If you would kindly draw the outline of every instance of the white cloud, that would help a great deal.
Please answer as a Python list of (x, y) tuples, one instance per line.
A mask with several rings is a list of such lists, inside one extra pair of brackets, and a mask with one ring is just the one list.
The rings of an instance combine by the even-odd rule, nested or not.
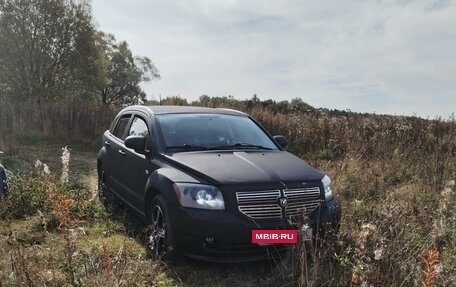
[(174, 95), (195, 99), (202, 94), (217, 96), (231, 94), (238, 98), (249, 98), (256, 92), (261, 99), (271, 98), (278, 100), (300, 97), (314, 106), (369, 112), (408, 114), (416, 113), (422, 116), (449, 115), (456, 110), (456, 58), (454, 54), (456, 46), (456, 3), (452, 1), (335, 1), (212, 1), (207, 0), (187, 1), (120, 1), (94, 0), (94, 16), (103, 30), (114, 33), (118, 39), (127, 40), (134, 53), (151, 57), (163, 76), (161, 80), (145, 85), (148, 94), (156, 97)]

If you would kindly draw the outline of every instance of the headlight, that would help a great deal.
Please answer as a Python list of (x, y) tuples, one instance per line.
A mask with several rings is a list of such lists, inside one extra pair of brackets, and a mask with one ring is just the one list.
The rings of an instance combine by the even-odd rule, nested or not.
[(333, 194), (331, 180), (327, 175), (325, 175), (322, 180), (323, 185), (325, 194), (325, 200), (328, 201), (332, 199), (333, 198)]
[(220, 210), (225, 210), (223, 197), (221, 191), (217, 187), (208, 185), (187, 183), (175, 183), (173, 186), (177, 196), (180, 204), (185, 207), (205, 209)]

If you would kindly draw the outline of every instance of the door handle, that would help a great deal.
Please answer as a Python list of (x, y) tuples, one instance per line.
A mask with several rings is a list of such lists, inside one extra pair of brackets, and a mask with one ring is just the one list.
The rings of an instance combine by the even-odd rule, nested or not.
[(109, 141), (105, 141), (104, 143), (106, 146), (110, 146), (111, 144)]
[(123, 155), (127, 154), (122, 150), (120, 149), (118, 152)]

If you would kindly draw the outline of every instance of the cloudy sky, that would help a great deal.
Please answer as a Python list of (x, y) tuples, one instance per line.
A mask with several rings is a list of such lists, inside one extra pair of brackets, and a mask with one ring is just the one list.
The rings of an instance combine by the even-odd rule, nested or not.
[(261, 99), (287, 100), (298, 97), (316, 107), (349, 109), (353, 111), (411, 115), (433, 118), (438, 115), (446, 118), (456, 111), (456, 1), (436, 0), (384, 0), (282, 1), (212, 0), (185, 0), (167, 1), (145, 0), (93, 0), (93, 15), (100, 29), (114, 34), (118, 40), (127, 40), (134, 54), (150, 57), (160, 71), (162, 79), (143, 85), (150, 99), (177, 95), (195, 101), (200, 95), (221, 96), (233, 95), (237, 99), (251, 98), (254, 93)]

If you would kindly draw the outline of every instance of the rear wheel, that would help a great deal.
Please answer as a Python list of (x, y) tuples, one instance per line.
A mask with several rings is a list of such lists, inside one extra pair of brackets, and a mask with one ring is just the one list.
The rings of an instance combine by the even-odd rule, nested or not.
[(147, 239), (148, 248), (153, 258), (168, 261), (175, 258), (174, 244), (174, 240), (166, 202), (161, 195), (157, 195), (148, 205), (148, 211), (147, 209), (148, 218)]
[(107, 187), (104, 178), (104, 171), (100, 171), (99, 173), (98, 180), (98, 195), (100, 199), (103, 198), (106, 192)]
[(112, 205), (113, 201), (114, 203), (113, 197), (105, 180), (105, 173), (102, 168), (102, 167), (101, 163), (98, 167), (98, 196), (100, 201), (103, 205), (107, 206)]

